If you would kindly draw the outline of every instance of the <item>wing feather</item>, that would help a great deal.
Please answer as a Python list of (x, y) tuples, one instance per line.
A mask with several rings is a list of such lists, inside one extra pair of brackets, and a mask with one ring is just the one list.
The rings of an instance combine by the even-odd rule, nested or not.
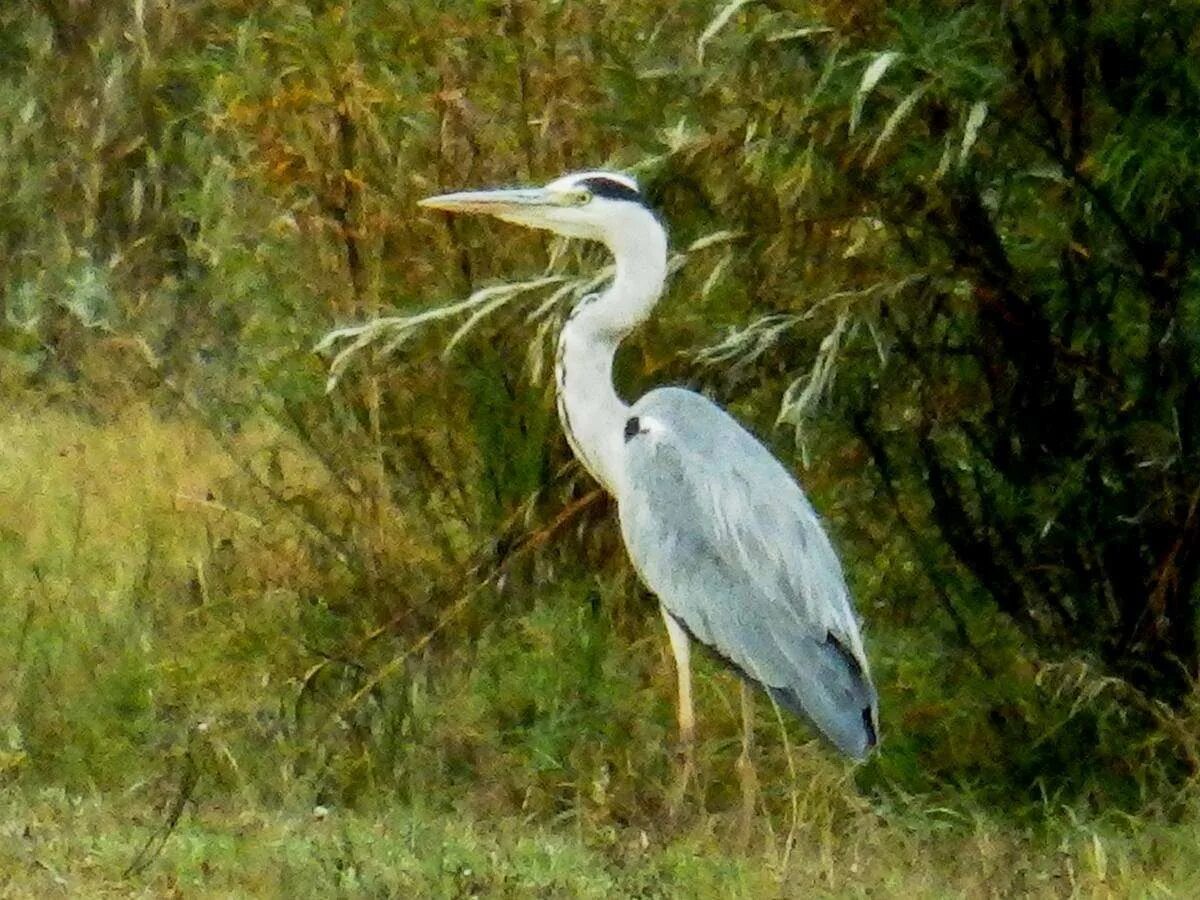
[(619, 504), (623, 536), (636, 569), (670, 614), (692, 634), (753, 680), (760, 682), (781, 704), (806, 717), (842, 751), (860, 758), (874, 745), (877, 731), (877, 700), (855, 615), (836, 553), (802, 490), (778, 461), (728, 414), (700, 395), (677, 388), (663, 388), (646, 395), (630, 411), (643, 425), (624, 444), (623, 482)]

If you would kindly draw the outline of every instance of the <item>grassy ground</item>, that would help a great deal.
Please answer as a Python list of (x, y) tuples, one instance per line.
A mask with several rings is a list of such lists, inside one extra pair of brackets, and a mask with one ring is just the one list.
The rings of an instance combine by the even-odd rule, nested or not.
[(127, 797), (103, 795), (79, 797), (50, 788), (42, 791), (5, 791), (0, 800), (0, 894), (15, 897), (151, 896), (592, 897), (1002, 897), (1007, 896), (1190, 897), (1200, 884), (1192, 827), (1128, 823), (1117, 830), (1064, 821), (1038, 837), (981, 818), (969, 823), (947, 810), (865, 813), (837, 834), (818, 835), (803, 826), (789, 855), (781, 836), (767, 837), (741, 854), (711, 830), (717, 818), (704, 815), (664, 841), (635, 828), (583, 832), (574, 823), (538, 824), (516, 817), (477, 819), (474, 815), (396, 805), (369, 811), (248, 807), (208, 802), (186, 812), (157, 854), (147, 859), (146, 845), (161, 833), (162, 815)]
[[(10, 412), (0, 425), (0, 894), (7, 896), (510, 896), (651, 897), (898, 896), (1194, 896), (1200, 889), (1193, 814), (1103, 815), (1047, 800), (1025, 812), (989, 809), (961, 787), (934, 796), (908, 797), (879, 776), (865, 784), (796, 729), (785, 747), (767, 710), (760, 711), (763, 803), (749, 847), (735, 841), (736, 684), (713, 666), (701, 665), (699, 699), (708, 738), (702, 749), (703, 793), (674, 827), (662, 816), (672, 721), (670, 661), (656, 636), (621, 633), (601, 604), (583, 602), (595, 587), (564, 582), (462, 647), (444, 646), (377, 687), (353, 714), (330, 720), (327, 712), (362, 683), (347, 675), (310, 682), (306, 700), (320, 715), (301, 714), (301, 684), (316, 645), (332, 641), (346, 625), (320, 571), (282, 519), (236, 492), (237, 465), (203, 430), (135, 406), (107, 423), (40, 409)], [(250, 460), (267, 436), (242, 433), (237, 450)]]

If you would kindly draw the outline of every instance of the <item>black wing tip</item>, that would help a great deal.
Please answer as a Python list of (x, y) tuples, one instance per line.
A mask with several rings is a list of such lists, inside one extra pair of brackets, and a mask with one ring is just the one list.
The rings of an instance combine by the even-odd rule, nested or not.
[(835, 648), (850, 668), (855, 676), (862, 679), (864, 675), (862, 664), (855, 654), (831, 631), (827, 631), (826, 642)]
[[(826, 642), (834, 647), (850, 669), (855, 677), (864, 683), (868, 682), (861, 660), (830, 630), (827, 634)], [(861, 708), (861, 718), (865, 733), (865, 747), (864, 756), (878, 746), (879, 740), (877, 729), (875, 723), (875, 711), (872, 704)]]
[[(857, 761), (864, 761), (879, 745), (879, 737), (875, 722), (875, 711), (873, 706), (862, 707), (860, 714), (862, 727), (861, 739), (840, 740), (832, 733), (819, 726), (810, 713), (804, 707), (798, 695), (788, 688), (766, 687), (767, 692), (780, 706), (799, 718), (809, 723), (826, 742), (840, 753)], [(857, 729), (850, 729), (853, 733)]]
[(868, 753), (877, 747), (879, 742), (878, 734), (875, 725), (874, 709), (869, 706), (863, 708), (861, 712), (863, 724), (866, 736), (866, 752)]

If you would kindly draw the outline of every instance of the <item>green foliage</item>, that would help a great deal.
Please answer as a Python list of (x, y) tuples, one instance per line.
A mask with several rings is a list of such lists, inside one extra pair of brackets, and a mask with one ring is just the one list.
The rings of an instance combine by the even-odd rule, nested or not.
[[(946, 885), (868, 863), (895, 845), (969, 894), (983, 869), (1014, 891), (1081, 890), (1154, 870), (1136, 844), (1187, 806), (1200, 752), (1196, 742), (1200, 312), (1195, 252), (1200, 76), (1195, 5), (1119, 3), (621, 3), (166, 0), (122, 5), (23, 0), (0, 9), (0, 522), (0, 785), (129, 794), (132, 809), (167, 803), (192, 766), (201, 816), (252, 809), (258, 835), (281, 841), (280, 882), (341, 890), (669, 895), (684, 883), (720, 896), (781, 885), (809, 895), (849, 891), (844, 858), (882, 891), (939, 894)], [(764, 868), (689, 856), (719, 857), (736, 792), (734, 683), (709, 660), (699, 674), (704, 779), (695, 834), (665, 847), (660, 819), (671, 766), (673, 676), (655, 611), (628, 571), (611, 518), (559, 435), (548, 381), (555, 333), (571, 302), (601, 282), (602, 256), (489, 222), (452, 222), (417, 212), (416, 199), (446, 188), (536, 180), (599, 164), (635, 170), (669, 226), (676, 259), (661, 313), (621, 351), (617, 381), (629, 396), (661, 382), (691, 383), (730, 407), (793, 465), (835, 536), (860, 608), (882, 697), (884, 752), (844, 780), (801, 725), (759, 712)], [(170, 858), (185, 885), (240, 848), (206, 819), (183, 825)], [(376, 866), (368, 819), (390, 804), (414, 813)], [(342, 833), (303, 830), (315, 803), (356, 810)], [(122, 825), (98, 877), (110, 880), (138, 843)], [(1104, 818), (1114, 808), (1148, 816), (1145, 831)], [(934, 852), (944, 829), (972, 861)], [(334, 328), (338, 364), (312, 350)], [(1195, 879), (1188, 866), (1165, 863), (1178, 885)], [(63, 799), (44, 803), (46, 822), (66, 816)]]

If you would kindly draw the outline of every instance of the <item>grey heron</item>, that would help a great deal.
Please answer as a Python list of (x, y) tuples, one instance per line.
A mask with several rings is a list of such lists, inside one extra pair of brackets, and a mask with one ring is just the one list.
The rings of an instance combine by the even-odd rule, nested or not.
[(450, 193), (421, 200), (421, 206), (457, 213), (487, 214), (511, 223), (604, 244), (613, 257), (616, 272), (608, 288), (577, 303), (559, 335), (556, 364), (557, 404), (562, 426), (575, 456), (617, 501), (622, 537), (637, 574), (659, 600), (677, 670), (679, 731), (684, 763), (671, 808), (678, 806), (692, 773), (695, 731), (689, 651), (691, 638), (709, 647), (743, 676), (743, 818), (752, 814), (755, 789), (751, 758), (752, 698), (747, 681), (761, 686), (776, 703), (808, 720), (838, 751), (862, 760), (878, 742), (877, 699), (856, 615), (835, 550), (803, 491), (781, 463), (728, 413), (700, 394), (676, 387), (656, 388), (629, 406), (616, 393), (611, 372), (618, 344), (649, 315), (661, 295), (667, 272), (667, 234), (632, 178), (615, 172), (592, 171), (566, 175), (542, 187)]

